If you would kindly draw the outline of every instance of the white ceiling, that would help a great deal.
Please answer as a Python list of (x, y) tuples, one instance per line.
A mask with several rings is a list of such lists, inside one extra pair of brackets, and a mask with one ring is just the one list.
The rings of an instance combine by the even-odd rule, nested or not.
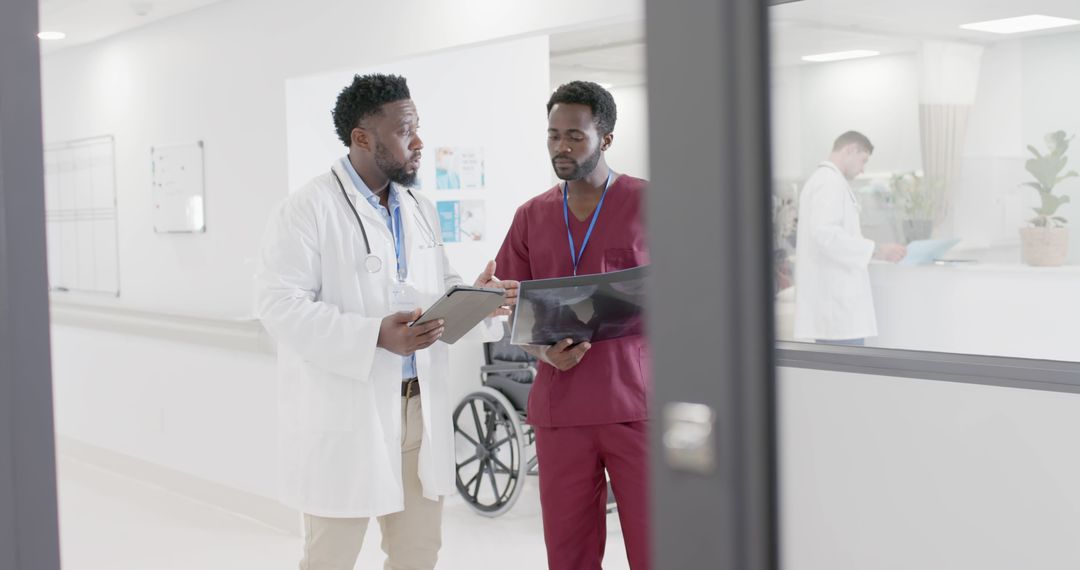
[(42, 41), (42, 51), (48, 53), (94, 41), (159, 20), (219, 2), (224, 0), (40, 0), (39, 6), (41, 31), (61, 31), (68, 35), (63, 41)]
[[(1036, 13), (1080, 20), (1080, 0), (798, 0), (769, 8), (772, 49), (771, 57), (773, 66), (810, 65), (800, 60), (803, 55), (858, 49), (876, 50), (884, 54), (915, 52), (923, 39), (942, 39), (987, 44), (1023, 37), (1080, 32), (1080, 26), (1022, 34), (1001, 35), (963, 30), (957, 26), (967, 23)], [(617, 86), (643, 84), (645, 75), (644, 28), (642, 21), (555, 35), (551, 39), (552, 61), (551, 79), (553, 86), (581, 77)]]
[(573, 80), (588, 80), (616, 87), (644, 84), (645, 64), (644, 21), (637, 21), (553, 35), (550, 39), (551, 60), (551, 83), (554, 87)]
[(1037, 13), (1080, 20), (1080, 0), (803, 0), (770, 8), (772, 47), (772, 61), (774, 65), (798, 65), (802, 55), (857, 49), (877, 50), (885, 54), (915, 51), (923, 39), (942, 39), (987, 44), (1024, 37), (1052, 34), (1080, 32), (1080, 26), (1022, 34), (1002, 35), (959, 29), (961, 24)]
[[(799, 65), (801, 55), (853, 49), (873, 49), (887, 54), (915, 51), (922, 39), (932, 38), (987, 43), (1033, 35), (1078, 32), (1080, 27), (1004, 36), (958, 29), (959, 24), (1036, 13), (1080, 20), (1080, 0), (800, 0), (770, 8), (772, 40), (772, 60), (774, 65)], [(553, 86), (580, 77), (617, 86), (643, 84), (645, 75), (644, 23), (636, 21), (553, 35), (551, 39)], [(66, 40), (42, 43), (46, 53), (96, 40), (224, 0), (41, 0), (42, 30), (58, 30), (69, 34)]]

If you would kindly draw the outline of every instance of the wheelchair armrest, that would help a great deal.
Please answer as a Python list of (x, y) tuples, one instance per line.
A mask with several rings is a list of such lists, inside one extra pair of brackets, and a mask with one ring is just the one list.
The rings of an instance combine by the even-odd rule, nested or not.
[(506, 363), (483, 365), (480, 372), (482, 381), (486, 381), (487, 377), (492, 374), (516, 372), (520, 372), (524, 371), (529, 373), (530, 379), (535, 380), (537, 373), (535, 367), (529, 363), (521, 362), (523, 363)]

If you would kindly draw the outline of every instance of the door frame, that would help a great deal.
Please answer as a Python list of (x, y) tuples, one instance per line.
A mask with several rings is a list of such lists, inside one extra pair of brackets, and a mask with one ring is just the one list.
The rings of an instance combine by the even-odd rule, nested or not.
[[(646, 0), (646, 14), (651, 183), (647, 201), (652, 269), (648, 295), (648, 324), (654, 363), (651, 435), (653, 567), (660, 569), (770, 570), (778, 567), (776, 432), (769, 175), (770, 170), (767, 5), (763, 0)], [(716, 469), (704, 475), (670, 467), (663, 446), (667, 406), (677, 401), (711, 406), (715, 416), (711, 446)]]
[(59, 551), (47, 285), (39, 44), (36, 35), (38, 28), (38, 2), (34, 0), (6, 0), (0, 3), (0, 568), (19, 570), (51, 570), (60, 568)]

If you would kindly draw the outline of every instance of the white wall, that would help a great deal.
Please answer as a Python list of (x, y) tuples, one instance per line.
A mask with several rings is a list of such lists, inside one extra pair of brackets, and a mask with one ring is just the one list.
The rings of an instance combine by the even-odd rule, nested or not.
[[(505, 3), (497, 0), (381, 2), (258, 0), (230, 0), (87, 45), (47, 55), (42, 62), (45, 141), (53, 142), (103, 134), (116, 136), (122, 305), (184, 313), (229, 316), (250, 315), (250, 274), (266, 217), (275, 203), (286, 195), (285, 78), (377, 64), (406, 56), (544, 31), (641, 17), (643, 3), (608, 0)], [(206, 235), (155, 235), (151, 223), (149, 147), (153, 145), (198, 140), (206, 141), (207, 231)], [(492, 70), (490, 93), (498, 97), (499, 72)], [(529, 136), (525, 133), (507, 133), (508, 138)]]
[(1065, 570), (1080, 567), (1080, 485), (1080, 457), (1074, 452), (1080, 428), (1080, 395), (797, 369), (781, 369), (779, 394), (782, 540), (784, 570), (884, 570), (943, 569), (1014, 570), (1018, 569)]
[[(802, 68), (797, 66), (775, 67), (771, 70), (771, 127), (773, 162), (773, 174), (775, 178), (786, 180), (802, 180), (810, 173), (804, 170), (803, 161), (802, 109), (803, 103), (801, 88)], [(816, 153), (810, 148), (807, 154), (818, 155), (818, 160), (822, 160), (827, 152), (827, 147)]]
[[(1017, 40), (989, 46), (983, 54), (975, 102), (970, 112), (964, 159), (952, 200), (950, 220), (953, 234), (963, 238), (967, 247), (995, 247), (1018, 243), (1017, 228), (1025, 224), (1027, 218), (1023, 206), (1028, 203), (1019, 185), (1026, 176), (1023, 166), (1023, 104), (1023, 44)], [(1017, 256), (1007, 260), (1016, 263)]]
[(647, 93), (644, 85), (613, 88), (611, 91), (617, 106), (617, 120), (613, 145), (605, 154), (608, 164), (616, 171), (645, 179), (649, 178)]
[(772, 75), (773, 145), (776, 162), (776, 177), (804, 179), (827, 156), (836, 137), (847, 130), (857, 130), (867, 135), (875, 146), (874, 154), (867, 166), (867, 172), (913, 170), (921, 168), (918, 110), (918, 66), (914, 54), (903, 54), (829, 63), (773, 68)]
[(258, 495), (274, 498), (276, 481), (276, 375), (273, 355), (214, 348), (161, 339), (53, 324), (52, 335), (55, 419), (57, 434)]

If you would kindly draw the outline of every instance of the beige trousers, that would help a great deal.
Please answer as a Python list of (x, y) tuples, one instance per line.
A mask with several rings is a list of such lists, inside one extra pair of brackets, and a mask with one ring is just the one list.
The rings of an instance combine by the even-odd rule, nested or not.
[[(402, 400), (402, 473), (404, 488), (404, 511), (377, 517), (382, 535), (381, 548), (387, 554), (384, 570), (433, 570), (441, 544), (442, 499), (434, 502), (423, 497), (418, 472), (418, 458), (423, 429), (420, 395)], [(300, 570), (353, 570), (369, 523), (369, 518), (328, 518), (304, 514), (305, 538), (304, 554), (299, 566)]]

